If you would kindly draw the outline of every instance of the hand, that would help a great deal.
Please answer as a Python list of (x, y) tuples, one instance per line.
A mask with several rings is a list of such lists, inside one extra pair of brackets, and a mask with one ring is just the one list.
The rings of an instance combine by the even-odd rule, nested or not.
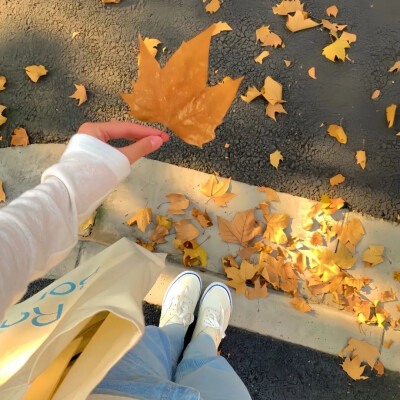
[(153, 128), (132, 123), (116, 121), (109, 121), (111, 122), (95, 123), (87, 122), (80, 126), (77, 133), (83, 133), (94, 137), (106, 143), (110, 140), (122, 138), (131, 140), (135, 140), (135, 143), (127, 146), (116, 149), (125, 155), (131, 164), (161, 147), (163, 143), (169, 140), (169, 135), (166, 133)]

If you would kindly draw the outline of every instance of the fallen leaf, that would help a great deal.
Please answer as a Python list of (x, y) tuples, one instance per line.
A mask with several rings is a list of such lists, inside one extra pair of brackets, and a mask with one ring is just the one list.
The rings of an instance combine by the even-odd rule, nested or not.
[(382, 257), (384, 250), (384, 246), (380, 246), (370, 245), (368, 249), (364, 251), (363, 256), (362, 254), (362, 259), (365, 263), (365, 267), (370, 268), (375, 266), (383, 262), (383, 257)]
[(387, 290), (385, 290), (385, 291), (381, 293), (381, 296), (379, 300), (382, 303), (387, 303), (388, 301), (392, 301), (396, 300), (396, 293), (391, 289)]
[(76, 31), (72, 33), (71, 38), (73, 39), (81, 33), (80, 31)]
[(207, 87), (208, 73), (208, 56), (211, 37), (216, 27), (214, 24), (191, 40), (183, 43), (162, 69), (154, 57), (150, 53), (139, 36), (141, 60), (137, 80), (132, 83), (133, 94), (120, 94), (130, 107), (130, 114), (137, 119), (146, 122), (159, 122), (170, 128), (185, 142), (199, 147), (215, 138), (215, 128), (221, 123), (235, 96), (242, 78), (234, 80), (229, 79), (212, 87)]
[(289, 60), (284, 60), (284, 62), (287, 68), (288, 67), (290, 66), (292, 62)]
[(272, 7), (273, 12), (274, 14), (283, 15), (288, 15), (289, 13), (293, 13), (297, 11), (303, 11), (303, 4), (299, 1), (301, 0), (282, 0), (280, 4), (277, 5)]
[(79, 100), (78, 105), (79, 106), (85, 102), (87, 101), (87, 96), (86, 89), (84, 85), (80, 85), (74, 84), (76, 91), (70, 96), (68, 97)]
[(6, 77), (4, 76), (0, 76), (0, 91), (2, 91), (6, 89), (5, 87), (6, 81)]
[(256, 32), (256, 41), (260, 41), (263, 47), (264, 46), (271, 46), (276, 48), (279, 46), (283, 46), (283, 42), (281, 38), (276, 34), (270, 31), (269, 26), (270, 25), (266, 26), (263, 26), (257, 29)]
[(151, 252), (154, 252), (156, 248), (156, 243), (147, 243), (143, 242), (138, 238), (137, 237), (136, 242), (137, 244), (143, 247), (147, 250)]
[(340, 268), (345, 270), (353, 267), (357, 260), (357, 258), (352, 256), (350, 252), (347, 247), (340, 242), (339, 243), (338, 248), (336, 252), (336, 257), (335, 261), (336, 263)]
[(263, 94), (254, 86), (249, 86), (247, 92), (245, 95), (241, 95), (241, 99), (247, 103), (251, 102), (253, 100)]
[(190, 220), (188, 219), (182, 219), (182, 220), (176, 223), (175, 222), (176, 238), (185, 242), (186, 241), (190, 241), (198, 237), (199, 236), (199, 232), (197, 228), (192, 224), (188, 222)]
[(184, 243), (183, 254), (183, 264), (186, 266), (195, 266), (200, 265), (204, 268), (207, 264), (207, 254), (206, 250), (199, 245), (193, 239), (192, 241), (188, 241)]
[(232, 198), (237, 195), (233, 193), (227, 193), (231, 181), (231, 177), (223, 181), (217, 182), (216, 178), (213, 174), (206, 183), (201, 186), (201, 191), (204, 195), (213, 199), (216, 206), (225, 206)]
[(208, 214), (206, 210), (205, 210), (203, 214), (199, 209), (193, 208), (192, 212), (192, 216), (196, 218), (196, 219), (203, 228), (209, 227), (214, 225), (213, 224), (212, 221)]
[(151, 38), (145, 37), (144, 41), (143, 39), (144, 44), (148, 50), (150, 54), (154, 57), (156, 56), (158, 50), (157, 47), (161, 42), (161, 41), (155, 38)]
[(324, 48), (322, 53), (325, 57), (333, 62), (335, 62), (335, 58), (337, 58), (343, 61), (345, 60), (346, 54), (345, 49), (350, 47), (349, 43), (345, 40), (337, 39), (332, 43)]
[(393, 104), (387, 107), (386, 108), (386, 116), (388, 124), (389, 129), (390, 128), (393, 126), (396, 112), (397, 106), (398, 105)]
[(344, 182), (346, 178), (341, 174), (338, 174), (331, 178), (330, 179), (330, 185), (333, 186), (339, 185), (339, 184)]
[(278, 150), (274, 151), (276, 152), (270, 154), (270, 164), (277, 169), (278, 169), (279, 163), (281, 161), (283, 161), (283, 157), (280, 151)]
[(389, 341), (384, 341), (383, 343), (383, 347), (387, 349), (391, 349), (390, 348), (394, 342), (391, 338)]
[(344, 361), (341, 365), (344, 371), (354, 380), (359, 380), (361, 379), (364, 380), (369, 378), (362, 375), (366, 366), (361, 366), (361, 361), (359, 357), (355, 357), (352, 359), (348, 356), (347, 356)]
[(225, 22), (220, 21), (214, 24), (215, 26), (214, 30), (212, 34), (212, 36), (214, 36), (224, 31), (232, 31), (232, 29), (229, 25), (229, 24)]
[(335, 23), (331, 23), (330, 21), (323, 19), (322, 18), (321, 22), (324, 28), (328, 29), (330, 34), (336, 38), (338, 38), (337, 33), (339, 31), (341, 31), (347, 27), (347, 25), (339, 25)]
[(119, 0), (102, 0), (102, 3), (112, 3), (117, 4), (121, 1)]
[(265, 298), (268, 296), (267, 285), (268, 284), (261, 285), (259, 276), (254, 282), (254, 288), (246, 288), (245, 292), (245, 296), (247, 299), (252, 300), (260, 298)]
[(160, 225), (165, 227), (168, 231), (170, 230), (172, 226), (172, 222), (168, 217), (167, 215), (162, 217), (163, 216), (157, 215), (156, 217), (157, 225)]
[(254, 209), (250, 209), (243, 212), (237, 213), (232, 221), (229, 221), (221, 217), (217, 217), (218, 221), (219, 233), (222, 240), (226, 242), (233, 243), (237, 243), (245, 246), (257, 235), (261, 233), (261, 230), (259, 226), (256, 222), (254, 214)]
[(158, 244), (166, 243), (165, 237), (168, 233), (168, 229), (165, 226), (161, 225), (157, 225), (153, 232), (151, 233), (150, 238), (151, 241)]
[(319, 232), (315, 231), (312, 236), (310, 240), (311, 245), (316, 246), (322, 246), (323, 244), (323, 240), (322, 236)]
[(282, 85), (278, 82), (273, 79), (269, 76), (265, 79), (264, 85), (261, 91), (264, 97), (270, 104), (274, 105), (278, 103), (282, 103)]
[(289, 15), (288, 14), (287, 18), (286, 26), (290, 31), (295, 32), (306, 29), (312, 28), (317, 26), (321, 24), (316, 22), (309, 18), (308, 19), (307, 13), (305, 13), (299, 10), (297, 10), (294, 15), (295, 16)]
[(6, 200), (6, 195), (3, 189), (3, 183), (0, 179), (0, 202), (5, 202)]
[(393, 275), (394, 280), (395, 280), (399, 282), (400, 282), (400, 271), (395, 271), (394, 270)]
[(263, 235), (264, 237), (272, 242), (279, 244), (283, 244), (287, 242), (287, 236), (283, 230), (288, 227), (290, 216), (286, 214), (282, 213), (276, 213), (274, 214), (270, 214), (265, 216), (267, 223), (266, 229)]
[(220, 6), (221, 6), (220, 1), (221, 0), (211, 0), (206, 6), (205, 8), (208, 13), (212, 14), (219, 10)]
[(400, 60), (398, 61), (396, 61), (392, 67), (387, 71), (389, 72), (395, 72), (395, 71), (399, 72), (400, 70)]
[(274, 105), (273, 105), (269, 103), (268, 104), (266, 108), (266, 115), (267, 115), (276, 122), (276, 113), (283, 114), (281, 113), (287, 114), (286, 110), (283, 108), (282, 104), (278, 103)]
[(147, 227), (150, 223), (151, 223), (153, 214), (151, 208), (147, 207), (146, 207), (137, 211), (134, 216), (129, 219), (126, 223), (128, 226), (132, 226), (133, 224), (137, 223), (138, 228), (144, 233)]
[(4, 124), (7, 120), (7, 117), (5, 117), (2, 115), (3, 111), (8, 107), (1, 105), (0, 106), (0, 126)]
[(15, 128), (11, 137), (11, 146), (25, 146), (29, 145), (29, 139), (27, 133), (25, 129), (21, 127), (17, 127), (19, 128)]
[(25, 69), (26, 73), (31, 80), (36, 83), (40, 77), (46, 75), (48, 71), (47, 70), (43, 65), (30, 65), (32, 66), (27, 66)]
[(351, 43), (356, 42), (357, 38), (358, 37), (354, 34), (347, 32), (342, 32), (341, 37), (340, 35), (340, 40), (345, 41), (350, 45)]
[(302, 312), (308, 312), (312, 311), (312, 309), (304, 300), (297, 296), (296, 296), (290, 301), (291, 305), (299, 311)]
[(326, 12), (328, 16), (332, 16), (336, 18), (338, 11), (338, 10), (337, 6), (333, 5), (329, 7), (326, 10)]
[(189, 204), (189, 200), (185, 197), (185, 195), (178, 193), (173, 193), (166, 195), (166, 196), (170, 203), (168, 211), (169, 212), (173, 214), (177, 214), (179, 215), (184, 214), (184, 210), (188, 209)]
[(372, 369), (380, 355), (379, 351), (377, 347), (366, 342), (367, 341), (359, 340), (352, 338), (348, 340), (348, 344), (339, 354), (340, 357), (346, 356), (346, 354), (352, 353), (351, 357), (358, 357), (361, 362), (365, 361), (369, 364)]
[(365, 169), (366, 165), (366, 152), (362, 150), (360, 150), (356, 152), (356, 158), (357, 164), (359, 164), (362, 169)]
[(311, 78), (316, 80), (317, 78), (315, 74), (316, 74), (316, 72), (315, 67), (311, 67), (308, 71), (308, 73)]
[(335, 138), (336, 138), (339, 143), (346, 144), (347, 142), (347, 136), (342, 127), (338, 125), (332, 124), (333, 125), (329, 125), (328, 128), (327, 133), (331, 136)]
[(384, 367), (383, 363), (379, 360), (377, 360), (375, 366), (374, 364), (374, 369), (376, 370), (378, 375), (383, 375), (384, 373)]
[(231, 280), (226, 283), (235, 289), (235, 294), (237, 295), (241, 294), (245, 294), (247, 286), (245, 281), (252, 280), (258, 269), (252, 264), (243, 259), (239, 269), (234, 267), (225, 267), (225, 272), (227, 276)]
[(255, 58), (255, 62), (260, 63), (258, 64), (262, 64), (264, 58), (268, 57), (270, 54), (270, 52), (268, 51), (262, 51), (260, 54), (260, 55)]
[(361, 239), (365, 232), (359, 218), (355, 218), (349, 222), (344, 224), (340, 231), (338, 232), (338, 236), (341, 243), (345, 246), (354, 254), (355, 252), (355, 248), (357, 244)]
[(276, 191), (271, 188), (267, 187), (257, 187), (257, 191), (262, 192), (264, 192), (266, 195), (266, 201), (280, 201), (279, 197)]
[(379, 90), (375, 90), (372, 95), (371, 98), (372, 100), (373, 98), (373, 100), (378, 98), (380, 95), (381, 91)]

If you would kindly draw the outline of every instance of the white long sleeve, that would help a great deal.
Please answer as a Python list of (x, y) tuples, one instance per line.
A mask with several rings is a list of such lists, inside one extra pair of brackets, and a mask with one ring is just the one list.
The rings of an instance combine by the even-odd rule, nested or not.
[(96, 209), (115, 186), (130, 174), (130, 165), (128, 159), (120, 152), (109, 145), (89, 135), (77, 134), (72, 137), (59, 162), (43, 172), (41, 184), (25, 193), (0, 210), (0, 322), (6, 310), (23, 295), (29, 282), (42, 276), (66, 257), (77, 242), (79, 225)]

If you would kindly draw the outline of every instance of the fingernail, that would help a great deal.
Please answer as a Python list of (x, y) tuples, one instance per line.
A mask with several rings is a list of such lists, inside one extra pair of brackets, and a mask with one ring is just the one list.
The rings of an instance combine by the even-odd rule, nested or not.
[(167, 142), (169, 139), (169, 135), (167, 133), (163, 132), (162, 131), (161, 137), (163, 141), (163, 142)]
[(150, 137), (150, 142), (152, 146), (153, 150), (155, 150), (159, 148), (162, 144), (163, 143), (163, 139), (161, 137), (157, 136), (154, 136)]

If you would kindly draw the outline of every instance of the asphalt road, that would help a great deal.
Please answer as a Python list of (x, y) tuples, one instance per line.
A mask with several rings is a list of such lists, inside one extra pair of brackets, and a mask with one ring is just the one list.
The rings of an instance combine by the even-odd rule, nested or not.
[[(166, 49), (157, 56), (162, 65), (184, 40), (188, 40), (215, 21), (227, 21), (234, 30), (213, 38), (210, 57), (209, 82), (212, 86), (227, 75), (232, 77), (245, 76), (238, 93), (244, 94), (248, 85), (261, 86), (265, 77), (269, 75), (283, 84), (287, 115), (279, 115), (277, 123), (265, 116), (265, 100), (259, 99), (248, 105), (237, 96), (223, 123), (216, 131), (216, 139), (201, 150), (186, 144), (175, 136), (153, 157), (159, 160), (208, 172), (213, 172), (252, 184), (270, 186), (278, 190), (314, 199), (325, 193), (343, 197), (352, 209), (395, 221), (400, 211), (400, 138), (395, 136), (400, 129), (399, 117), (392, 129), (386, 128), (385, 107), (399, 102), (400, 74), (386, 72), (400, 56), (400, 4), (398, 0), (351, 2), (347, 0), (306, 0), (305, 9), (315, 18), (324, 18), (326, 8), (334, 3), (340, 8), (336, 21), (348, 25), (347, 31), (357, 34), (357, 42), (352, 44), (347, 54), (354, 62), (331, 62), (321, 55), (322, 48), (331, 42), (328, 33), (318, 28), (295, 33), (287, 31), (283, 18), (273, 14), (271, 8), (278, 1), (252, 0), (226, 0), (219, 11), (213, 15), (206, 14), (202, 0), (121, 0), (120, 4), (103, 5), (100, 0), (53, 1), (41, 0), (0, 0), (0, 74), (8, 78), (7, 90), (0, 92), (0, 103), (8, 107), (5, 113), (9, 120), (0, 130), (3, 139), (0, 146), (9, 146), (11, 130), (20, 125), (27, 129), (32, 143), (65, 142), (85, 120), (104, 121), (112, 118), (129, 120), (128, 108), (117, 93), (130, 91), (130, 83), (137, 75), (137, 35), (159, 38)], [(271, 29), (282, 37), (286, 45), (283, 49), (269, 49), (271, 54), (261, 66), (253, 61), (263, 48), (255, 42), (255, 30), (262, 25), (270, 25)], [(50, 72), (35, 85), (24, 73), (24, 66), (43, 63)], [(345, 146), (326, 134), (326, 125), (341, 123), (350, 138)], [(69, 97), (74, 91), (73, 83), (84, 84), (89, 92), (89, 101), (80, 107)], [(269, 164), (269, 154), (277, 149), (282, 152), (284, 159), (277, 172)], [(355, 152), (362, 149), (367, 152), (367, 166), (364, 171), (355, 163)], [(345, 182), (331, 190), (328, 179), (340, 172), (347, 178)], [(316, 67), (317, 80), (312, 80), (306, 73), (311, 66)], [(382, 91), (381, 97), (373, 102), (370, 97), (375, 88)], [(292, 60), (291, 68), (286, 68), (283, 59)], [(82, 32), (72, 40), (71, 33), (77, 31)]]

